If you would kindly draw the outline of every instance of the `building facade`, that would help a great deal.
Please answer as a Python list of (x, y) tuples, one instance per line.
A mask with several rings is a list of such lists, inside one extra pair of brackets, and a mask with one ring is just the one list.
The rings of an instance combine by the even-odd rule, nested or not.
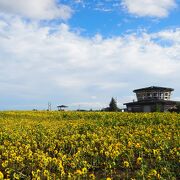
[(161, 112), (165, 112), (171, 109), (176, 107), (177, 101), (172, 101), (171, 98), (172, 91), (175, 89), (163, 87), (151, 86), (152, 87), (148, 87), (134, 90), (133, 92), (136, 93), (137, 101), (135, 101), (123, 104), (127, 107), (126, 111), (131, 112), (157, 112), (155, 111)]

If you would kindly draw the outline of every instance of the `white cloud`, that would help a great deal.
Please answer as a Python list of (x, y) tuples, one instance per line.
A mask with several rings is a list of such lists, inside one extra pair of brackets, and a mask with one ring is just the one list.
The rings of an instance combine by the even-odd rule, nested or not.
[(91, 99), (97, 99), (97, 97), (95, 96), (91, 96)]
[(65, 5), (59, 4), (57, 4), (55, 0), (0, 0), (0, 12), (6, 13), (14, 15), (18, 15), (29, 18), (41, 20), (49, 19), (53, 19), (57, 18), (66, 19), (70, 18), (72, 12), (71, 8)]
[(172, 30), (168, 30), (162, 31), (158, 33), (155, 34), (154, 37), (160, 37), (161, 39), (168, 40), (175, 42), (178, 42), (179, 44), (180, 40), (180, 29), (179, 27), (176, 31)]
[(145, 16), (156, 17), (160, 18), (168, 16), (170, 10), (176, 7), (176, 5), (175, 0), (132, 0), (123, 0), (122, 3), (123, 6), (127, 9), (129, 13), (139, 16)]
[(75, 3), (83, 3), (83, 0), (74, 0)]
[[(0, 19), (0, 78), (1, 84), (0, 89), (1, 99), (12, 97), (20, 98), (22, 101), (35, 99), (37, 100), (29, 104), (43, 103), (39, 99), (46, 101), (53, 99), (55, 103), (59, 102), (63, 103), (71, 103), (82, 102), (95, 103), (91, 97), (95, 95), (100, 103), (107, 102), (113, 96), (119, 96), (125, 99), (132, 94), (132, 89), (144, 86), (154, 85), (169, 86), (180, 91), (179, 81), (180, 77), (179, 71), (180, 67), (180, 35), (179, 37), (180, 29), (162, 31), (154, 34), (142, 33), (140, 37), (135, 34), (131, 34), (124, 36), (115, 37), (103, 39), (100, 35), (90, 38), (83, 37), (71, 31), (69, 27), (65, 24), (55, 27), (41, 27), (35, 22), (29, 24), (16, 17), (7, 23)], [(161, 42), (168, 40), (173, 40), (169, 46), (164, 46)]]

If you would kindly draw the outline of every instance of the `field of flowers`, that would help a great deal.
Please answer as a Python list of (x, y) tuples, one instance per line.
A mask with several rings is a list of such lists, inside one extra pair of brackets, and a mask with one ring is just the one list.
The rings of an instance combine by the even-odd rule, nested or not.
[(31, 112), (22, 112), (12, 111), (10, 112), (0, 112), (0, 179), (80, 179), (132, 179), (130, 180), (140, 179), (144, 180), (149, 179), (158, 179), (171, 180), (180, 179), (180, 158), (180, 146), (179, 129), (180, 115), (173, 113), (122, 113), (88, 112), (47, 112), (43, 111)]

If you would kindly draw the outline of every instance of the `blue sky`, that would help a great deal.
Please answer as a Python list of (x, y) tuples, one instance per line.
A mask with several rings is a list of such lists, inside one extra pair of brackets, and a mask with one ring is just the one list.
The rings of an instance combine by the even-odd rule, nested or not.
[(0, 0), (0, 110), (19, 109), (46, 109), (49, 101), (55, 110), (57, 105), (66, 104), (71, 109), (83, 108), (84, 109), (100, 109), (107, 106), (112, 96), (117, 99), (119, 107), (123, 107), (123, 103), (131, 101), (136, 98), (133, 93), (133, 89), (149, 86), (162, 86), (174, 88), (173, 97), (174, 100), (180, 100), (180, 87), (179, 83), (180, 77), (180, 0), (97, 0), (25, 0)]
[[(105, 37), (116, 36), (121, 35), (130, 31), (136, 31), (140, 29), (145, 29), (149, 32), (154, 32), (159, 31), (165, 28), (172, 28), (179, 27), (180, 11), (179, 6), (173, 9), (173, 8), (169, 10), (170, 15), (168, 15), (164, 18), (159, 18), (156, 16), (146, 16), (138, 17), (138, 15), (134, 15), (127, 12), (122, 6), (122, 1), (118, 0), (113, 0), (105, 1), (99, 0), (101, 1), (84, 1), (88, 4), (83, 8), (82, 3), (72, 3), (74, 8), (74, 14), (68, 23), (72, 27), (79, 28), (83, 30), (82, 35), (92, 36), (97, 33), (99, 33)], [(98, 4), (102, 4), (99, 7)], [(178, 0), (176, 3), (178, 4)], [(115, 7), (112, 5), (116, 5)], [(63, 1), (66, 2), (68, 1)]]

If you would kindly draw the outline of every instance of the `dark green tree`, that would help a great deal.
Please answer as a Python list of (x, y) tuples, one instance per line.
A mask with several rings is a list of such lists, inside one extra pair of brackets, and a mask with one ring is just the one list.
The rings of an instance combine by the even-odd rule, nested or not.
[(112, 98), (109, 105), (109, 111), (118, 111), (119, 109), (117, 106), (117, 102), (116, 101), (112, 96)]

